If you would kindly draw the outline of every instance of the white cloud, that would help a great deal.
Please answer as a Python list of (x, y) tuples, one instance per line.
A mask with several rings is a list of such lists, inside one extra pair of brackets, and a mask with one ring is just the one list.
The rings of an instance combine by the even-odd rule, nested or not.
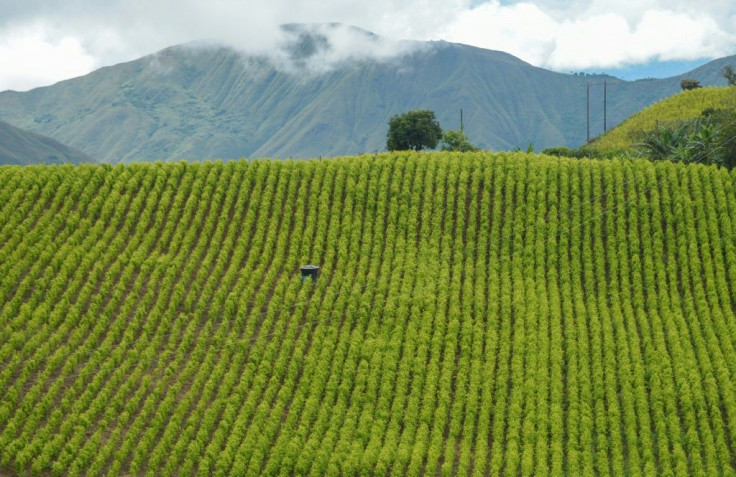
[[(325, 73), (348, 61), (374, 60), (387, 61), (398, 59), (423, 47), (424, 43), (405, 41), (398, 41), (375, 35), (367, 31), (342, 24), (308, 24), (290, 25), (282, 29), (282, 35), (272, 50), (266, 53), (274, 62), (276, 66), (289, 71), (294, 71), (297, 67), (300, 73), (307, 72), (315, 74)], [(305, 43), (307, 37), (311, 39), (309, 43)]]
[(729, 2), (704, 0), (698, 3), (673, 1), (667, 3), (657, 0), (594, 0), (585, 5), (580, 2), (571, 3), (567, 16), (560, 14), (559, 3), (553, 1), (527, 2), (505, 5), (493, 0), (463, 12), (442, 31), (448, 40), (509, 52), (535, 65), (560, 70), (612, 67), (620, 67), (652, 61), (687, 60), (725, 56), (736, 53), (736, 23), (734, 19), (736, 5)]
[[(428, 0), (375, 0), (371, 2), (336, 0), (270, 0), (266, 1), (216, 0), (78, 0), (71, 2), (56, 0), (28, 0), (4, 6), (0, 0), (0, 44), (18, 50), (14, 31), (34, 26), (36, 40), (48, 45), (47, 50), (57, 44), (48, 38), (58, 36), (73, 40), (81, 50), (74, 58), (69, 54), (58, 58), (68, 58), (69, 67), (48, 69), (43, 76), (30, 75), (19, 61), (4, 61), (0, 73), (0, 90), (10, 87), (26, 89), (88, 72), (93, 68), (134, 59), (172, 45), (201, 39), (221, 41), (242, 50), (259, 53), (271, 50), (279, 44), (281, 37), (278, 26), (287, 23), (315, 23), (338, 22), (362, 27), (391, 39), (413, 38), (422, 39), (431, 37), (454, 12), (465, 8), (470, 0), (446, 0), (439, 2)], [(372, 52), (382, 57), (385, 44), (378, 49), (372, 47)], [(332, 54), (344, 56), (344, 48), (336, 48)], [(349, 38), (343, 38), (355, 47), (360, 57), (358, 46)], [(17, 55), (26, 56), (22, 51), (30, 51), (26, 45)], [(37, 62), (42, 65), (44, 56), (39, 54)], [(94, 60), (82, 63), (81, 58)]]
[[(653, 10), (645, 13), (636, 25), (631, 26), (622, 15), (605, 14), (566, 24), (559, 29), (556, 37), (554, 52), (546, 63), (551, 68), (581, 68), (618, 66), (646, 62), (652, 60), (686, 60), (727, 55), (734, 42), (733, 37), (721, 31), (712, 19), (705, 17), (695, 17), (682, 13)], [(595, 39), (595, 41), (581, 41), (581, 39)]]
[(8, 32), (0, 38), (0, 57), (3, 63), (0, 78), (0, 91), (8, 89), (25, 90), (33, 86), (53, 83), (61, 79), (68, 78), (84, 74), (90, 71), (94, 64), (94, 59), (86, 53), (77, 39), (65, 36), (57, 38), (49, 37), (40, 26)]
[(461, 13), (443, 32), (447, 40), (508, 52), (534, 64), (542, 64), (552, 52), (554, 45), (554, 37), (560, 27), (554, 19), (532, 3), (521, 3), (505, 7), (496, 2), (489, 2)]
[[(27, 88), (88, 72), (92, 68), (133, 59), (172, 45), (199, 39), (221, 40), (240, 49), (256, 52), (271, 51), (280, 40), (277, 26), (284, 23), (314, 23), (339, 22), (360, 27), (391, 39), (448, 40), (509, 52), (535, 65), (562, 70), (627, 66), (653, 60), (712, 58), (736, 53), (736, 3), (732, 0), (559, 0), (360, 0), (142, 0), (24, 0), (0, 5), (0, 90), (8, 87)], [(362, 44), (339, 31), (334, 33), (344, 41), (331, 52), (343, 59), (361, 53)], [(383, 47), (371, 51), (383, 58)]]

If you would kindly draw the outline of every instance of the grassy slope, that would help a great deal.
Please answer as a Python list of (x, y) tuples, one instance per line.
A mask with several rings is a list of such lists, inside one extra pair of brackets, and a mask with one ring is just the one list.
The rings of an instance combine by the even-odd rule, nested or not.
[(736, 87), (709, 87), (684, 91), (655, 103), (632, 116), (594, 141), (589, 147), (603, 153), (622, 151), (633, 146), (641, 132), (654, 130), (657, 124), (694, 118), (700, 115), (707, 108), (722, 109), (736, 109)]
[[(736, 389), (736, 173), (710, 167), (636, 161), (579, 161), (521, 154), (487, 155), (394, 154), (323, 161), (246, 162), (160, 165), (0, 168), (0, 428), (0, 473), (53, 472), (104, 474), (314, 473), (475, 474), (726, 474), (736, 471)], [(323, 266), (318, 285), (301, 284), (297, 267), (310, 262)]]

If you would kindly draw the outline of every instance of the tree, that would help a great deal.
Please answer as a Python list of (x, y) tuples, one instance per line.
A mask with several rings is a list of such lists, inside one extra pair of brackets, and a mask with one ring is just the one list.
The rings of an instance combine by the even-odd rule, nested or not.
[(736, 86), (736, 73), (731, 65), (728, 65), (723, 68), (722, 73), (724, 77), (725, 77), (727, 81), (729, 86)]
[(682, 90), (691, 90), (701, 88), (701, 85), (699, 81), (694, 79), (682, 79), (680, 85)]
[(444, 132), (442, 137), (441, 150), (444, 151), (457, 151), (461, 152), (476, 151), (480, 149), (471, 143), (462, 129), (460, 130), (449, 130)]
[(389, 128), (387, 134), (387, 148), (389, 151), (400, 150), (411, 150), (420, 151), (425, 148), (430, 149), (434, 149), (442, 137), (442, 130), (437, 120), (433, 111), (427, 110), (414, 110), (402, 114), (393, 116), (389, 122)]

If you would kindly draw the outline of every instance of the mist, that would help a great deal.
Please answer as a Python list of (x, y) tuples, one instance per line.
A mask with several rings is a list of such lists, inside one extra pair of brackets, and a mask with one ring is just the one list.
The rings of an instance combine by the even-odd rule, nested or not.
[(427, 48), (426, 43), (410, 41), (399, 41), (382, 37), (357, 27), (336, 23), (314, 23), (312, 24), (292, 24), (282, 25), (273, 47), (266, 51), (256, 51), (243, 48), (238, 49), (246, 55), (259, 54), (266, 57), (277, 68), (288, 72), (317, 74), (330, 72), (346, 63), (363, 61), (384, 62), (399, 60), (405, 56)]
[[(4, 66), (0, 72), (0, 91), (9, 87), (25, 90), (89, 72), (97, 68), (139, 58), (170, 46), (209, 38), (249, 55), (268, 56), (279, 68), (313, 72), (328, 71), (348, 60), (394, 61), (415, 50), (417, 44), (407, 40), (444, 40), (508, 52), (536, 66), (558, 70), (623, 67), (660, 61), (711, 59), (736, 53), (736, 4), (731, 0), (705, 0), (695, 3), (684, 0), (659, 0), (614, 2), (610, 0), (448, 0), (375, 0), (371, 2), (346, 0), (247, 0), (147, 0), (32, 0), (13, 2), (6, 0), (0, 9), (0, 51)], [(305, 32), (284, 31), (279, 25), (305, 23), (318, 40), (309, 56), (293, 56), (303, 42)], [(355, 25), (381, 36), (375, 37), (346, 25)]]

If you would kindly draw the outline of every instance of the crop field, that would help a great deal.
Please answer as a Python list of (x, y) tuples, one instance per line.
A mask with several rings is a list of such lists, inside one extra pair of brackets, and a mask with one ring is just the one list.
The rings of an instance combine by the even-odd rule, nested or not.
[[(0, 474), (121, 475), (385, 475), (732, 475), (736, 473), (736, 171), (666, 162), (570, 160), (518, 153), (398, 153), (317, 161), (241, 161), (225, 163), (0, 167)], [(317, 283), (301, 280), (298, 267), (312, 262), (321, 266)]]

